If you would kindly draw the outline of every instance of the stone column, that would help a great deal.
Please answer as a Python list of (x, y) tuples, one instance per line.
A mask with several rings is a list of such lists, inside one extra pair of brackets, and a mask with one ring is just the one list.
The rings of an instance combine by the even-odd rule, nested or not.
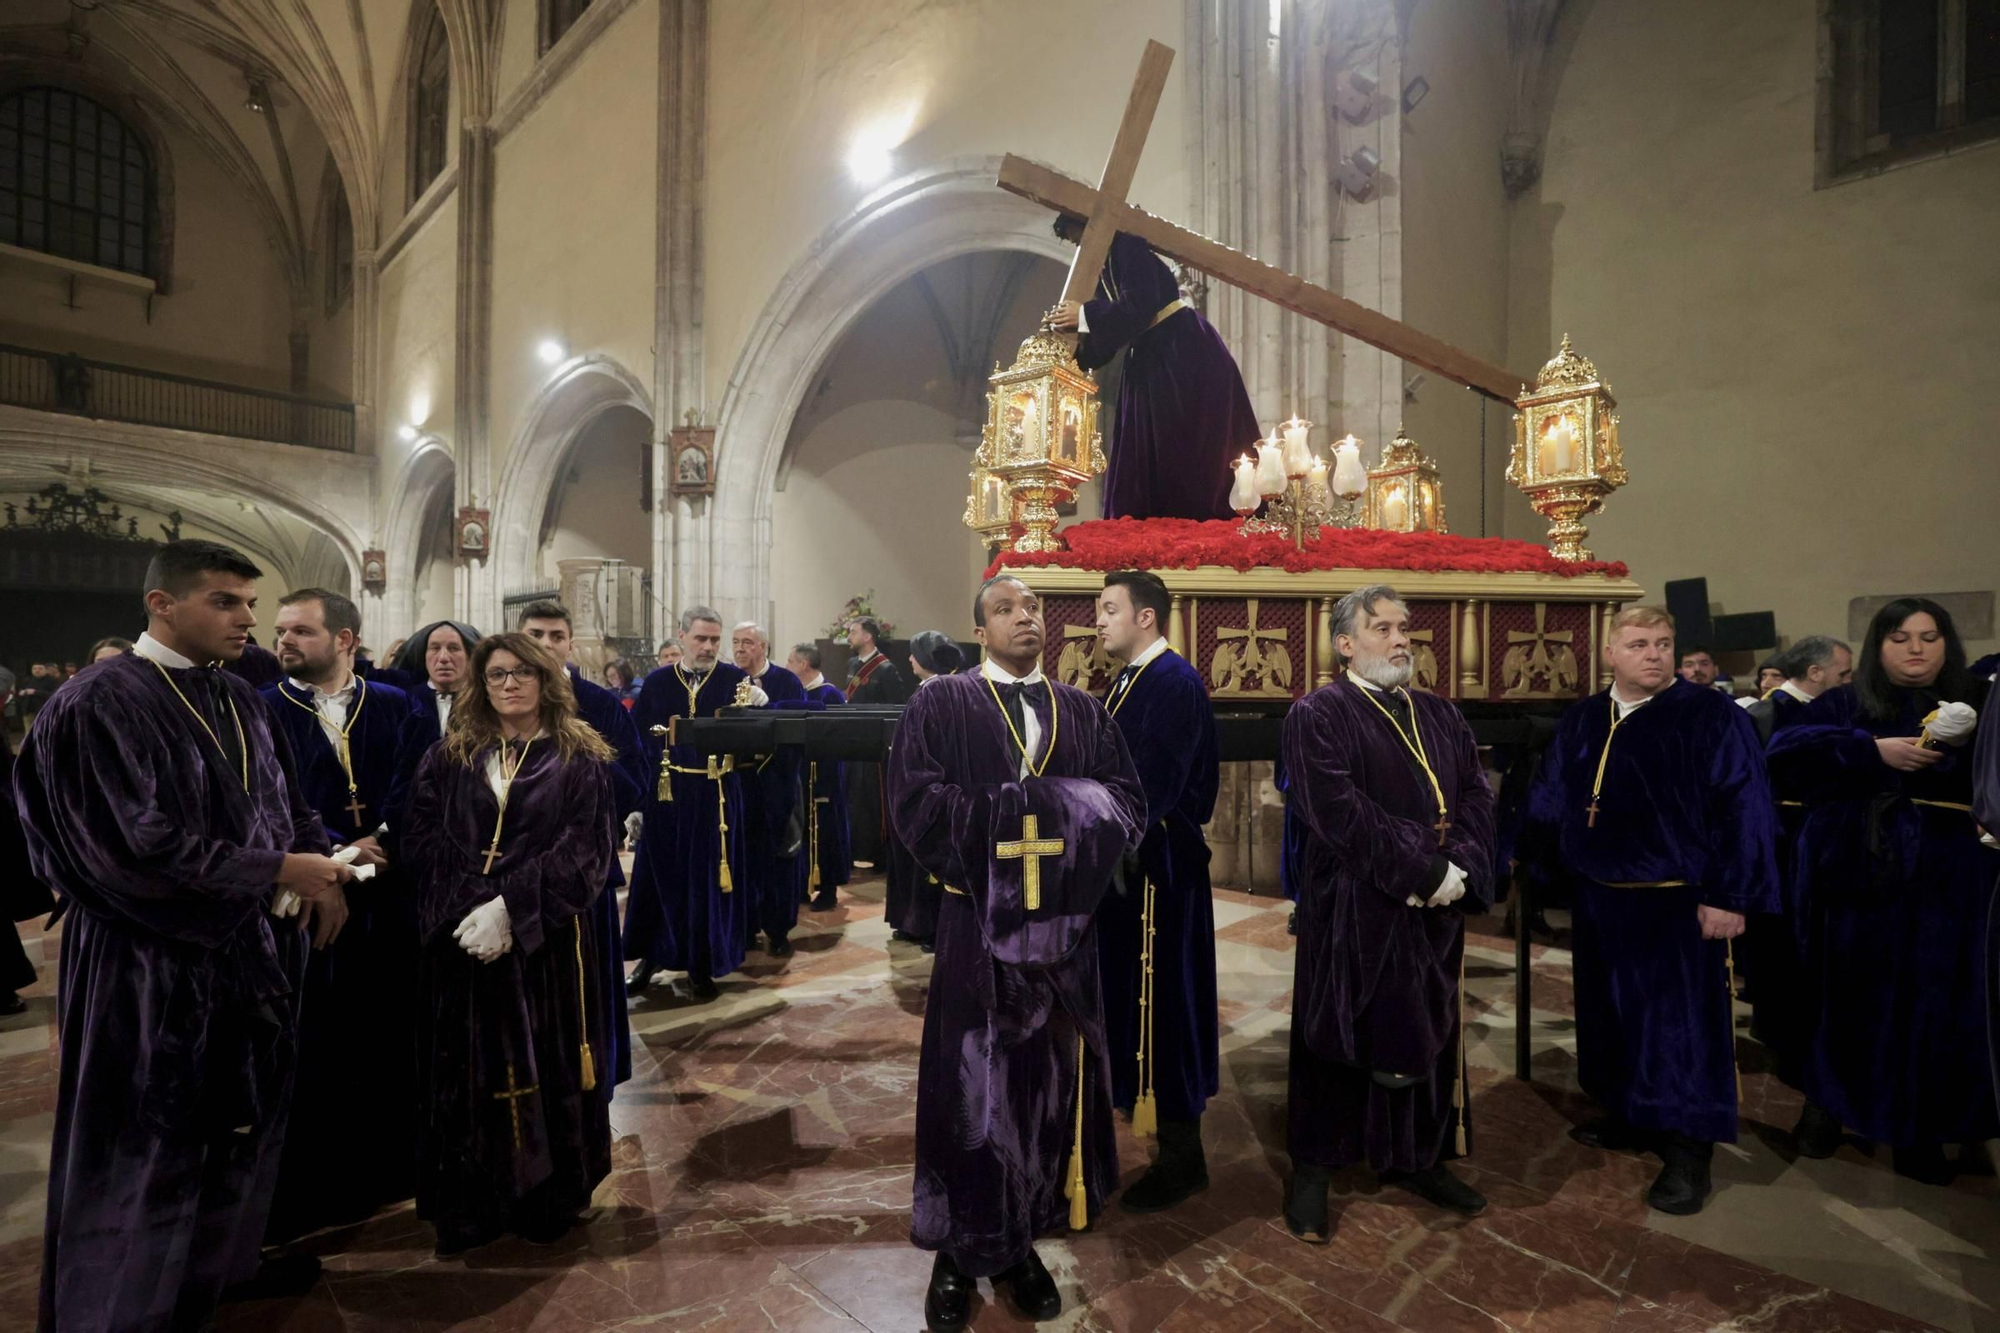
[(609, 655), (605, 646), (605, 629), (602, 612), (606, 591), (604, 585), (608, 561), (601, 558), (570, 558), (557, 561), (559, 576), (559, 597), (572, 615), (572, 637), (571, 660), (586, 679), (596, 682)]
[(655, 480), (652, 559), (656, 634), (670, 635), (667, 623), (688, 603), (710, 597), (707, 500), (669, 500), (668, 432), (692, 411), (706, 416), (702, 263), (708, 0), (662, 0), (658, 41), (656, 264), (653, 476)]
[[(455, 345), (453, 447), (455, 466), (455, 506), (492, 507), (496, 486), (489, 429), (490, 404), (493, 208), (493, 136), (485, 119), (468, 117), (460, 129), (457, 196), (456, 340)], [(494, 551), (456, 561), (454, 601), (458, 615), (484, 630), (500, 622), (502, 593), (498, 586)]]

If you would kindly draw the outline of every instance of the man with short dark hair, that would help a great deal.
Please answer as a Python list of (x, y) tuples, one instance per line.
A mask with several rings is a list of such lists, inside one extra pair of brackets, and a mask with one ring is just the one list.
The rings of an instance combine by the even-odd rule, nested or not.
[[(631, 711), (615, 693), (585, 678), (571, 658), (574, 641), (571, 614), (561, 601), (546, 598), (527, 605), (518, 616), (518, 628), (548, 649), (569, 675), (580, 718), (597, 731), (614, 752), (609, 771), (613, 804), (620, 823), (628, 826), (644, 805), (650, 773), (648, 756)], [(631, 1040), (617, 894), (626, 882), (619, 856), (611, 856), (605, 887), (588, 908), (597, 950), (599, 994), (610, 1049), (604, 1066), (611, 1074), (597, 1081), (601, 1096), (608, 1104), (617, 1086), (631, 1078)]]
[(1294, 1172), (1284, 1211), (1289, 1230), (1312, 1244), (1331, 1238), (1326, 1196), (1330, 1171), (1359, 1162), (1439, 1207), (1472, 1216), (1484, 1210), (1487, 1200), (1444, 1164), (1469, 1152), (1469, 1092), (1463, 1037), (1464, 915), (1491, 904), (1494, 805), (1470, 727), (1449, 700), (1410, 687), (1413, 669), (1407, 606), (1394, 588), (1378, 584), (1348, 593), (1332, 610), (1333, 641), (1345, 674), (1297, 702), (1286, 716), (1283, 744), (1291, 807), (1306, 831), (1296, 872), (1299, 888), (1288, 1117)]
[(301, 794), (317, 816), (331, 846), (357, 848), (357, 864), (377, 866), (374, 878), (347, 887), (351, 919), (341, 938), (313, 952), (304, 978), (298, 1083), (267, 1235), (279, 1241), (359, 1219), (414, 1192), (417, 925), (409, 883), (388, 866), (377, 832), (395, 779), (399, 737), (409, 715), (409, 698), (395, 686), (363, 680), (352, 669), (361, 620), (351, 599), (330, 590), (306, 587), (279, 599), (273, 648), (287, 679), (262, 691), (276, 729), (284, 734), (295, 759)]
[(1028, 1319), (1052, 1319), (1062, 1308), (1057, 1286), (1033, 1248), (1034, 1237), (1064, 1222), (1081, 1231), (1117, 1183), (1116, 1143), (1093, 919), (1121, 859), (1140, 840), (1146, 797), (1115, 725), (1094, 697), (1044, 678), (1041, 662), (1045, 640), (1040, 599), (1017, 577), (1004, 574), (983, 584), (975, 604), (975, 635), (987, 654), (980, 673), (940, 675), (918, 692), (903, 715), (888, 765), (895, 834), (945, 887), (918, 1069), (912, 1240), (937, 1254), (924, 1310), (932, 1330), (963, 1328), (978, 1277), (991, 1277)]
[(1680, 678), (1703, 688), (1716, 688), (1720, 673), (1712, 654), (1705, 645), (1691, 644), (1681, 650), (1679, 657), (1678, 672)]
[(1121, 1208), (1142, 1214), (1171, 1207), (1208, 1185), (1201, 1126), (1207, 1102), (1219, 1092), (1219, 1041), (1213, 909), (1203, 828), (1212, 816), (1220, 778), (1213, 711), (1202, 675), (1170, 646), (1165, 636), (1171, 600), (1163, 580), (1147, 570), (1109, 573), (1098, 603), (1097, 627), (1103, 650), (1123, 663), (1104, 703), (1118, 727), (1146, 793), (1144, 839), (1125, 867), (1123, 892), (1104, 899), (1097, 929), (1116, 1106), (1132, 1111), (1135, 1132), (1158, 1134), (1159, 1154), (1152, 1168), (1121, 1195)]
[[(806, 895), (809, 878), (806, 799), (800, 788), (806, 774), (796, 752), (780, 752), (758, 760), (745, 786), (747, 824), (744, 847), (754, 905), (753, 925), (765, 935), (767, 953), (777, 959), (794, 953), (788, 937)], [(805, 703), (804, 687), (794, 674), (770, 661), (770, 634), (759, 624), (745, 620), (732, 629), (733, 660), (764, 695), (767, 704), (783, 707)], [(825, 903), (814, 902), (815, 911), (833, 907), (832, 890), (827, 889)]]
[[(846, 626), (850, 658), (846, 693), (849, 703), (859, 706), (903, 704), (908, 700), (914, 687), (903, 672), (881, 651), (882, 625), (873, 617), (860, 617)], [(886, 873), (889, 865), (882, 765), (869, 761), (857, 761), (846, 764), (853, 857)]]
[[(848, 883), (852, 875), (852, 857), (844, 766), (840, 760), (820, 759), (809, 762), (808, 777), (814, 803), (808, 830), (810, 856), (817, 849), (809, 886), (815, 897), (826, 895), (831, 899), (838, 887)], [(823, 708), (847, 704), (846, 695), (823, 677), (821, 652), (815, 643), (803, 642), (793, 646), (786, 665), (800, 680), (807, 700)]]
[[(240, 654), (255, 620), (257, 566), (226, 546), (180, 540), (159, 549), (144, 581), (148, 629), (131, 653), (99, 663), (52, 698), (29, 737), (15, 772), (15, 795), (37, 874), (61, 897), (60, 1063), (42, 1274), (40, 1326), (51, 1329), (174, 1329), (200, 1326), (229, 1283), (254, 1282), (245, 1293), (301, 1292), (318, 1275), (316, 1259), (258, 1264), (290, 1104), (306, 931), (322, 915), (329, 935), (338, 932), (350, 868), (329, 858), (325, 834), (290, 777), (291, 757), (256, 691), (220, 667)], [(280, 889), (305, 901), (300, 925), (271, 917)]]

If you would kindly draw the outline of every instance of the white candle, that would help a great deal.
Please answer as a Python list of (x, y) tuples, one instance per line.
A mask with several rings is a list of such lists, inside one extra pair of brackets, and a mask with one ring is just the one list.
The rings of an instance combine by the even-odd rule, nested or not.
[(1246, 514), (1256, 509), (1260, 500), (1256, 480), (1257, 464), (1244, 454), (1234, 466), (1234, 478), (1230, 498), (1231, 509), (1240, 514)]
[(1287, 476), (1294, 479), (1304, 477), (1310, 469), (1312, 458), (1308, 445), (1308, 434), (1311, 423), (1295, 416), (1282, 425), (1284, 463)]
[(1260, 493), (1267, 498), (1283, 494), (1287, 486), (1287, 475), (1281, 448), (1276, 441), (1275, 431), (1273, 437), (1258, 443), (1258, 460), (1257, 477)]
[(1545, 435), (1547, 446), (1543, 457), (1544, 471), (1553, 474), (1566, 474), (1572, 470), (1575, 462), (1575, 434), (1567, 419), (1558, 419)]
[(1332, 482), (1334, 493), (1345, 499), (1350, 500), (1364, 493), (1367, 487), (1367, 474), (1360, 457), (1359, 441), (1350, 434), (1342, 439), (1335, 447), (1335, 462)]
[(1402, 487), (1396, 486), (1387, 490), (1384, 497), (1383, 509), (1384, 527), (1393, 531), (1400, 531), (1405, 529), (1408, 517), (1408, 506)]
[(1307, 480), (1308, 488), (1324, 495), (1328, 493), (1326, 489), (1328, 477), (1326, 463), (1316, 453), (1312, 458)]

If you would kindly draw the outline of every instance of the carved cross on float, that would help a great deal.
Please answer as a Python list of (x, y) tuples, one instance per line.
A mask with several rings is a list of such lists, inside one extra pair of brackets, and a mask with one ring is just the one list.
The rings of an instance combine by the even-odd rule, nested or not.
[(1509, 631), (1509, 646), (1502, 662), (1503, 698), (1537, 698), (1572, 697), (1576, 692), (1579, 676), (1579, 664), (1573, 648), (1575, 637), (1574, 631), (1550, 630), (1546, 626), (1547, 602), (1537, 602), (1534, 609), (1534, 628), (1530, 631)]
[[(1289, 650), (1283, 644), (1288, 638), (1288, 627), (1258, 627), (1259, 599), (1249, 598), (1246, 605), (1246, 626), (1242, 628), (1223, 627), (1216, 630), (1217, 646), (1211, 660), (1209, 679), (1212, 694), (1248, 694), (1273, 697), (1290, 697), (1292, 666)], [(1246, 688), (1246, 680), (1258, 680), (1257, 688)], [(1267, 646), (1260, 646), (1260, 641), (1268, 641)]]

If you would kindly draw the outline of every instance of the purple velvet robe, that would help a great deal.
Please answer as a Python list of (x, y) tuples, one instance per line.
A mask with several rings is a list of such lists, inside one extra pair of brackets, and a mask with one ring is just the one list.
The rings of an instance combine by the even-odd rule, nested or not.
[[(1805, 992), (1815, 1008), (1803, 1069), (1806, 1095), (1866, 1138), (1897, 1147), (1980, 1141), (2000, 1134), (1989, 1056), (1988, 918), (2000, 853), (1981, 845), (1969, 806), (1974, 790), (1972, 750), (1945, 748), (1941, 762), (1918, 773), (1901, 773), (1883, 764), (1875, 741), (1886, 736), (1915, 736), (1938, 699), (1928, 692), (1898, 690), (1898, 716), (1885, 721), (1865, 715), (1853, 687), (1839, 687), (1813, 701), (1798, 724), (1774, 736), (1769, 760), (1781, 794), (1807, 803), (1793, 861), (1805, 933)], [(1963, 701), (1983, 710), (1987, 692), (1983, 683)]]
[[(1035, 1235), (1061, 1224), (1068, 1213), (1063, 1188), (1076, 1137), (1080, 1040), (1084, 1049), (1084, 1170), (1087, 1204), (1094, 1214), (1118, 1180), (1116, 1148), (1093, 919), (1119, 859), (1140, 837), (1146, 798), (1116, 727), (1093, 697), (1065, 685), (1052, 686), (1059, 723), (1043, 717), (1043, 776), (1023, 780), (1004, 712), (980, 675), (937, 677), (914, 697), (902, 719), (888, 765), (890, 811), (895, 831), (920, 864), (949, 886), (940, 913), (918, 1074), (912, 1236), (918, 1248), (947, 1251), (967, 1274), (989, 1276), (1025, 1259)], [(998, 844), (1022, 837), (1028, 814), (1038, 819), (1037, 838), (1063, 840), (1061, 854), (1038, 859), (1041, 906), (1025, 908), (1024, 859), (996, 856)]]
[(1143, 240), (1121, 232), (1115, 238), (1093, 300), (1084, 303), (1085, 332), (1075, 352), (1081, 368), (1094, 371), (1125, 351), (1102, 499), (1102, 517), (1229, 519), (1230, 464), (1263, 434), (1233, 356), (1214, 327), (1191, 306), (1159, 318), (1180, 295), (1172, 273)]
[[(891, 927), (914, 940), (928, 942), (934, 940), (945, 890), (939, 877), (921, 865), (891, 829), (885, 837), (885, 918)], [(924, 689), (928, 681), (918, 681), (917, 691)]]
[[(618, 836), (609, 764), (581, 756), (565, 760), (546, 736), (530, 745), (508, 796), (498, 858), (483, 872), (500, 808), (486, 773), (487, 750), (469, 766), (451, 759), (441, 742), (424, 757), (412, 789), (404, 847), (418, 893), (418, 926), (422, 942), (419, 1061), (423, 1108), (418, 1147), (417, 1213), (443, 1229), (476, 1230), (493, 1225), (517, 1229), (575, 1215), (610, 1169), (608, 1101), (582, 1077), (582, 1048), (589, 1044), (599, 1083), (609, 1074), (597, 1057), (607, 1049), (591, 905), (603, 892)], [(452, 936), (467, 913), (497, 896), (506, 901), (513, 941), (512, 950), (489, 964), (473, 959)]]
[[(1772, 785), (1777, 804), (1776, 857), (1779, 875), (1780, 901), (1778, 912), (1752, 915), (1737, 946), (1737, 974), (1750, 993), (1752, 1007), (1751, 1034), (1771, 1053), (1774, 1074), (1789, 1086), (1803, 1090), (1804, 1062), (1819, 1008), (1805, 969), (1805, 914), (1793, 855), (1808, 811), (1803, 802), (1788, 797), (1775, 780)], [(1779, 690), (1747, 711), (1768, 746), (1779, 734), (1801, 721), (1810, 703)]]
[[(301, 1000), (299, 1073), (267, 1239), (286, 1240), (319, 1228), (365, 1218), (385, 1204), (410, 1197), (415, 1188), (417, 944), (413, 883), (394, 864), (344, 888), (350, 916), (336, 942), (309, 955)], [(350, 706), (348, 740), (362, 810), (359, 824), (350, 814), (347, 776), (309, 696), (286, 683), (262, 691), (274, 725), (288, 739), (302, 795), (319, 819), (328, 842), (340, 846), (372, 832), (395, 779), (399, 735), (410, 711), (406, 694), (388, 685), (359, 684)]]
[[(627, 907), (624, 940), (626, 960), (715, 978), (739, 969), (745, 956), (747, 936), (753, 927), (755, 905), (746, 875), (743, 842), (746, 821), (740, 773), (731, 772), (720, 779), (722, 806), (718, 804), (718, 782), (706, 776), (707, 759), (688, 744), (668, 747), (650, 731), (677, 717), (712, 716), (731, 704), (744, 673), (732, 664), (721, 663), (696, 687), (679, 664), (651, 672), (633, 713), (654, 769)], [(671, 763), (670, 800), (657, 799), (660, 764)], [(733, 887), (725, 890), (720, 881), (725, 837)]]
[[(744, 865), (754, 906), (750, 929), (764, 933), (768, 941), (784, 939), (795, 926), (809, 876), (805, 812), (800, 809), (805, 764), (795, 751), (738, 759), (748, 769), (744, 785), (745, 820)], [(805, 690), (795, 674), (781, 666), (769, 663), (755, 682), (764, 690), (772, 708), (803, 707)], [(793, 814), (798, 814), (798, 849), (790, 856), (781, 854)]]
[[(1493, 802), (1470, 727), (1449, 701), (1422, 691), (1407, 692), (1415, 729), (1443, 793), (1449, 826), (1440, 842), (1436, 793), (1392, 723), (1355, 680), (1343, 678), (1304, 697), (1288, 713), (1282, 738), (1291, 809), (1297, 812), (1304, 834), (1296, 868), (1299, 891), (1289, 1098), (1290, 1150), (1294, 1159), (1333, 1168), (1364, 1160), (1376, 1170), (1424, 1171), (1449, 1152), (1459, 1113), (1453, 1094), (1461, 1074), (1461, 983), (1465, 912), (1483, 910), (1493, 901)], [(1411, 907), (1408, 898), (1427, 899), (1445, 877), (1448, 862), (1466, 872), (1466, 895), (1447, 908)], [(1422, 1082), (1396, 1090), (1378, 1085), (1374, 1072), (1422, 1076)]]
[(12, 795), (12, 775), (15, 759), (5, 727), (0, 725), (0, 991), (18, 991), (33, 985), (37, 975), (17, 932), (9, 928), (12, 922), (46, 914), (54, 907), (54, 896), (35, 874)]
[[(853, 867), (852, 846), (845, 780), (845, 766), (841, 761), (823, 758), (810, 762), (809, 773), (818, 820), (819, 872), (818, 891), (830, 890), (851, 882)], [(837, 686), (825, 682), (807, 693), (807, 699), (823, 708), (846, 704), (846, 697)]]
[[(626, 883), (621, 860), (613, 851), (604, 891), (591, 906), (599, 956), (599, 975), (604, 1011), (608, 1016), (606, 1052), (599, 1054), (600, 1092), (609, 1101), (617, 1084), (629, 1081), (632, 1075), (629, 1014), (625, 1000), (625, 978), (617, 890)], [(615, 692), (585, 680), (573, 665), (568, 670), (577, 699), (578, 713), (615, 751), (609, 770), (615, 814), (622, 829), (625, 818), (645, 805), (652, 768), (631, 712)]]
[(152, 661), (128, 653), (87, 667), (41, 710), (15, 770), (15, 797), (37, 873), (59, 895), (64, 919), (57, 999), (61, 1060), (44, 1242), (40, 1319), (42, 1329), (162, 1329), (198, 1326), (226, 1284), (254, 1274), (271, 1200), (291, 1095), (305, 938), (295, 926), (268, 917), (274, 882), (287, 851), (327, 851), (321, 826), (286, 776), (290, 759), (256, 691), (230, 672), (169, 671), (187, 692), (198, 675), (214, 676), (241, 722), (249, 767), (248, 788)]
[(1129, 876), (1126, 893), (1107, 897), (1098, 914), (1097, 934), (1117, 1108), (1131, 1110), (1140, 1091), (1138, 1062), (1145, 1015), (1140, 1003), (1144, 969), (1144, 884), (1154, 886), (1152, 1085), (1161, 1119), (1196, 1121), (1219, 1088), (1219, 1043), (1213, 905), (1209, 875), (1210, 853), (1202, 830), (1213, 814), (1220, 774), (1213, 711), (1201, 673), (1169, 649), (1142, 667), (1126, 690), (1114, 694), (1106, 704), (1126, 744), (1146, 795), (1145, 834), (1137, 854), (1143, 877)]
[[(1677, 679), (1620, 723), (1606, 765), (1594, 827), (1586, 812), (1614, 713), (1608, 690), (1581, 701), (1564, 714), (1531, 795), (1518, 855), (1543, 879), (1567, 881), (1574, 892), (1574, 943), (1579, 1083), (1606, 1109), (1639, 1128), (1680, 1133), (1698, 1141), (1734, 1142), (1737, 1132), (1733, 999), (1728, 987), (1726, 943), (1701, 938), (1696, 907), (1704, 905), (1746, 914), (1778, 910), (1774, 804), (1751, 718), (1724, 694)], [(1664, 881), (1683, 881), (1674, 887), (1623, 887)]]

